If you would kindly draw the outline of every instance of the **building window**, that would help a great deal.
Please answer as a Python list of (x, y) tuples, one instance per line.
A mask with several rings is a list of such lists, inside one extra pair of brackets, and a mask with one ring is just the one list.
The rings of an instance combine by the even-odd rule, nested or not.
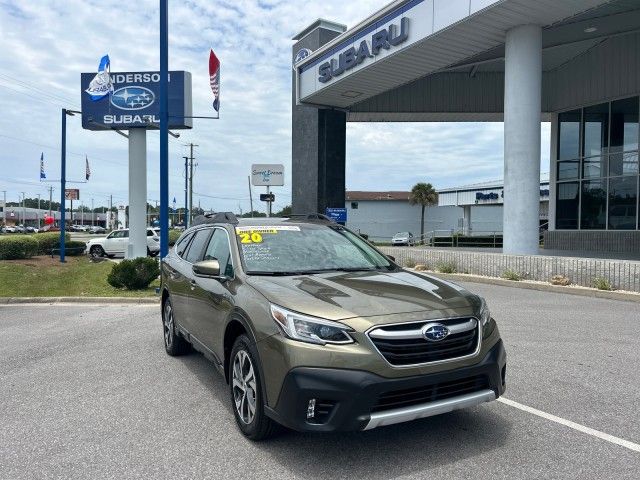
[(556, 229), (626, 230), (639, 228), (638, 224), (640, 168), (638, 154), (640, 135), (639, 112), (640, 102), (638, 97), (631, 97), (558, 114), (558, 127), (556, 171), (557, 188), (556, 211)]
[(581, 229), (604, 229), (606, 224), (606, 180), (582, 181), (581, 214), (581, 219), (580, 223)]
[(609, 104), (606, 103), (586, 108), (584, 110), (584, 123), (583, 127), (584, 131), (583, 137), (584, 141), (583, 152), (582, 156), (586, 157), (590, 157), (606, 153), (608, 145), (608, 130)]
[(638, 199), (638, 186), (637, 177), (628, 176), (609, 179), (609, 209), (608, 223), (609, 229), (622, 230), (632, 230), (636, 228), (637, 209)]
[(351, 202), (351, 209), (356, 210), (354, 209), (358, 209), (358, 202)]
[(579, 183), (577, 182), (558, 183), (557, 193), (556, 212), (556, 229), (578, 229), (579, 195)]
[(558, 160), (564, 160), (577, 159), (580, 155), (579, 147), (580, 145), (580, 132), (581, 110), (576, 110), (559, 114), (558, 150)]
[(638, 150), (638, 137), (639, 133), (638, 116), (638, 97), (615, 101), (611, 103), (611, 152)]

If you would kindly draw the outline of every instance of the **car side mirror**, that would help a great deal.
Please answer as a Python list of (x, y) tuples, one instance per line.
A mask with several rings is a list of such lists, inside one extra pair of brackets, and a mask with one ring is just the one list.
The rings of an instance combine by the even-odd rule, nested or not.
[(192, 268), (193, 272), (196, 276), (212, 278), (220, 278), (220, 267), (219, 263), (217, 259), (212, 259), (198, 262), (193, 264)]
[(394, 260), (396, 260), (394, 256), (390, 255), (387, 255), (387, 258), (394, 262), (396, 261)]

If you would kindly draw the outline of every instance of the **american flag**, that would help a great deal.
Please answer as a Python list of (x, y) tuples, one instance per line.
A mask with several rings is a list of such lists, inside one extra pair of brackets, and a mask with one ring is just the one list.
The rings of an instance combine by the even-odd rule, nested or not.
[(91, 172), (87, 156), (85, 156), (86, 165), (86, 169), (85, 176), (87, 181), (89, 180), (91, 173)]
[(220, 74), (220, 62), (211, 48), (210, 54), (209, 63), (210, 85), (214, 96), (213, 108), (219, 113)]

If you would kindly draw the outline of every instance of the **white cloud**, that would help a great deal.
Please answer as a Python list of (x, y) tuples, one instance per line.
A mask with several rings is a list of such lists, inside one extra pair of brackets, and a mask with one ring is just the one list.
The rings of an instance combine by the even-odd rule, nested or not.
[[(195, 192), (225, 199), (200, 198), (205, 208), (248, 210), (247, 176), (251, 162), (286, 164), (288, 186), (276, 190), (278, 207), (290, 203), (291, 123), (291, 37), (320, 16), (352, 25), (385, 4), (380, 0), (301, 2), (294, 0), (235, 1), (231, 0), (171, 0), (170, 4), (170, 69), (192, 71), (194, 114), (212, 114), (207, 66), (208, 50), (212, 46), (222, 63), (221, 121), (195, 120), (195, 128), (170, 141), (170, 197), (183, 198), (184, 143), (198, 143)], [(29, 196), (45, 194), (46, 186), (37, 183), (40, 153), (44, 151), (49, 178), (59, 178), (60, 107), (78, 108), (80, 103), (79, 72), (94, 71), (102, 54), (110, 54), (113, 71), (157, 70), (159, 61), (158, 44), (158, 3), (154, 0), (139, 0), (135, 2), (85, 0), (45, 1), (0, 0), (0, 106), (0, 189), (8, 191), (8, 199), (14, 201), (22, 190)], [(349, 124), (347, 132), (347, 186), (355, 189), (403, 189), (422, 179), (440, 186), (502, 176), (502, 124)], [(109, 132), (82, 131), (78, 117), (68, 119), (69, 178), (83, 177), (85, 152), (90, 158), (93, 174), (91, 182), (80, 186), (84, 200), (95, 198), (96, 204), (104, 203), (110, 193), (119, 203), (127, 200), (127, 141)], [(149, 199), (158, 199), (158, 132), (148, 133)]]

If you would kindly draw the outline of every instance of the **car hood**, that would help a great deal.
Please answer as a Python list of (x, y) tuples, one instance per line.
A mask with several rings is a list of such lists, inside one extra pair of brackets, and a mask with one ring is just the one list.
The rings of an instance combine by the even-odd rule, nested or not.
[[(271, 302), (291, 310), (313, 316), (342, 321), (354, 318), (370, 318), (369, 324), (392, 323), (422, 318), (439, 318), (472, 314), (478, 302), (477, 297), (459, 286), (427, 275), (402, 270), (397, 272), (336, 272), (307, 275), (275, 277), (271, 276), (249, 276), (247, 282), (261, 293)], [(355, 328), (361, 328), (363, 322), (345, 322)]]

